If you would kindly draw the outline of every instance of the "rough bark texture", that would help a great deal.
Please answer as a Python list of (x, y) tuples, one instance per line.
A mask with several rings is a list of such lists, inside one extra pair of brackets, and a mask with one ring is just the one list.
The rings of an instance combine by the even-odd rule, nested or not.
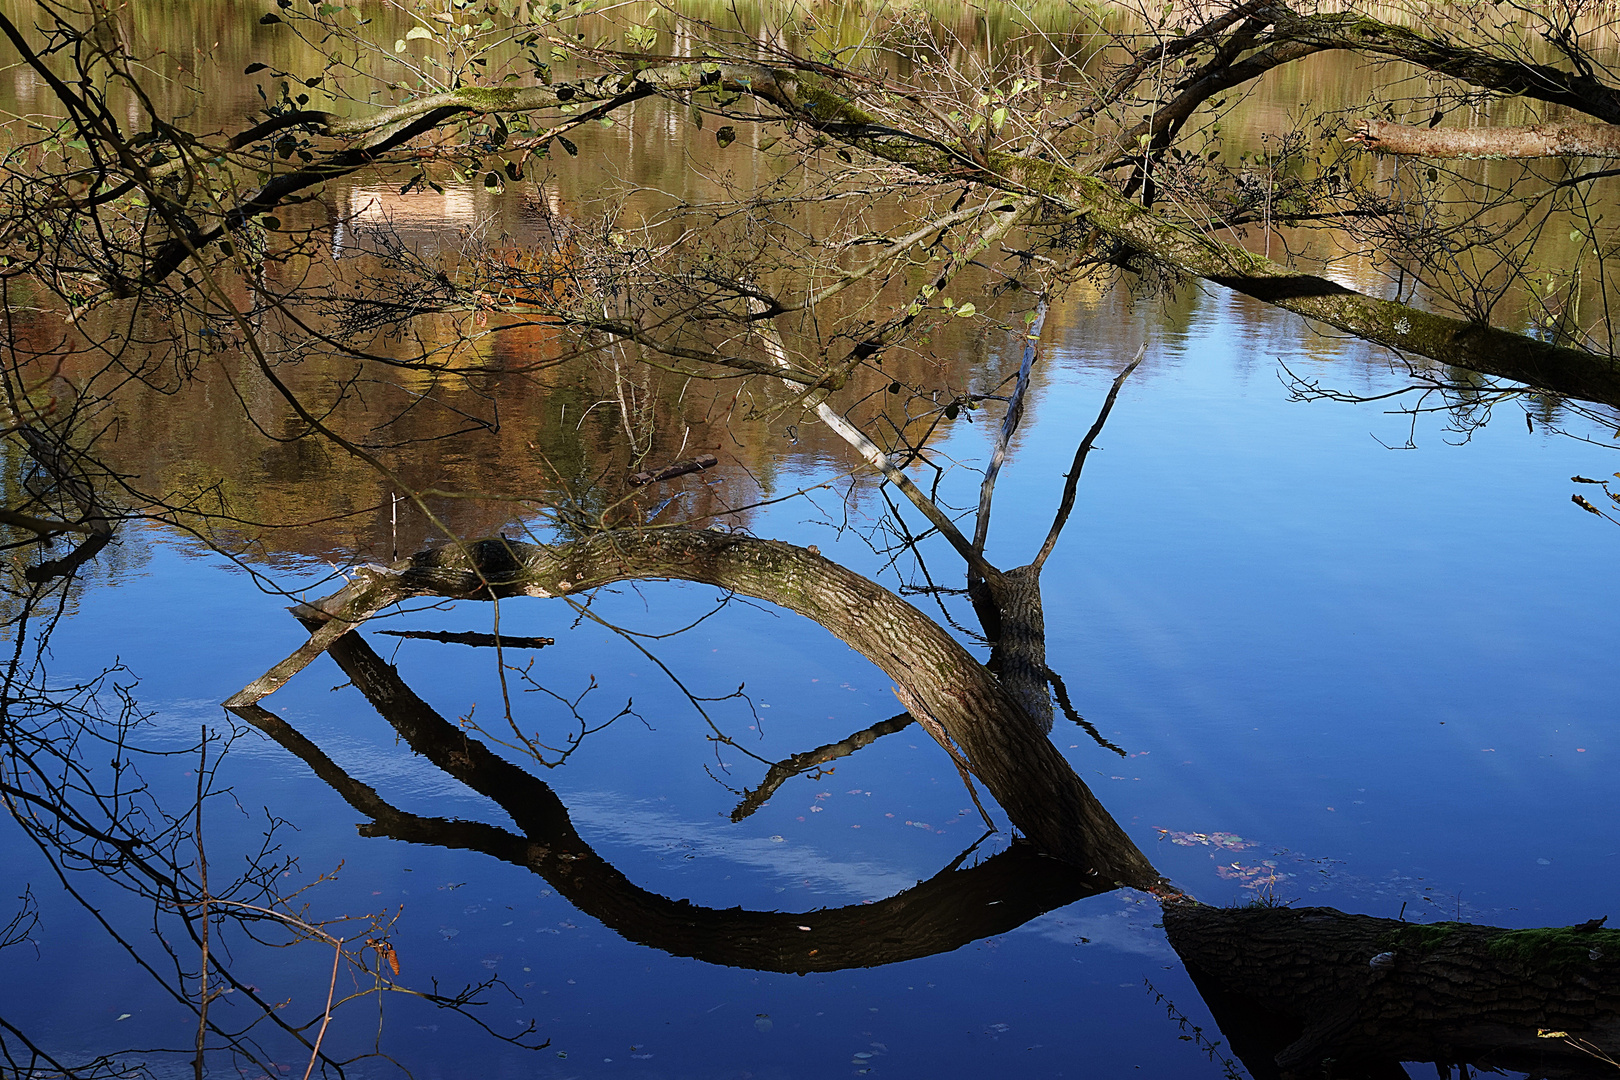
[(1540, 124), (1516, 127), (1450, 128), (1424, 128), (1364, 119), (1347, 140), (1377, 153), (1446, 158), (1515, 158), (1582, 157), (1620, 158), (1620, 124)]
[(674, 579), (702, 582), (782, 606), (817, 622), (869, 659), (924, 706), (966, 754), (976, 774), (1019, 828), (1042, 850), (1112, 881), (1148, 889), (1159, 882), (1154, 868), (995, 677), (927, 616), (884, 588), (807, 549), (779, 542), (706, 530), (674, 529), (642, 532), (610, 532), (551, 548), (496, 538), (424, 551), (388, 568), (365, 568), (342, 590), (299, 613), (327, 621), (305, 646), (226, 704), (236, 708), (254, 703), (302, 666), (318, 639), (328, 644), (386, 604), (415, 596), (485, 599), (519, 596), (553, 597), (631, 579)]
[(1614, 1075), (1614, 1069), (1561, 1039), (1538, 1037), (1538, 1030), (1558, 1030), (1610, 1050), (1620, 1046), (1620, 931), (1565, 928), (1515, 931), (1456, 923), (1420, 925), (1318, 908), (1216, 908), (1190, 903), (1166, 904), (1163, 921), (1170, 941), (1226, 1030), (1229, 1016), (1238, 1018), (1227, 1036), (1256, 1076), (1396, 1075), (1399, 1061), (1463, 1062), (1522, 1070), (1541, 1076)]
[(980, 938), (1009, 931), (1042, 913), (1112, 887), (1100, 877), (1041, 855), (1022, 843), (964, 871), (954, 864), (918, 886), (877, 902), (800, 913), (710, 909), (653, 893), (633, 883), (586, 844), (572, 825), (566, 807), (550, 787), (445, 721), (356, 635), (348, 635), (333, 645), (330, 655), (413, 750), (501, 807), (521, 832), (483, 823), (422, 816), (397, 810), (372, 788), (354, 779), (281, 718), (254, 704), (235, 711), (297, 756), (370, 822), (359, 826), (364, 835), (480, 852), (538, 873), (571, 903), (629, 940), (715, 964), (796, 973), (876, 966), (949, 951)]
[(990, 590), (998, 611), (997, 626), (992, 663), (1001, 684), (1044, 733), (1049, 733), (1053, 725), (1053, 709), (1048, 684), (1045, 646), (1046, 642), (1039, 567), (1027, 565), (1005, 572), (991, 583)]

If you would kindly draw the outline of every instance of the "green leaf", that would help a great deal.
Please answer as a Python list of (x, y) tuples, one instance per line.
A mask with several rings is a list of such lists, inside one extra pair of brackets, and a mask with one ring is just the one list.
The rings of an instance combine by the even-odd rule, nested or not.
[(722, 127), (716, 131), (715, 138), (719, 147), (725, 148), (732, 144), (736, 139), (736, 133), (734, 127), (728, 125)]
[(976, 314), (976, 306), (970, 302), (966, 302), (957, 307), (954, 313), (957, 317), (968, 317)]
[(1005, 123), (1007, 116), (1007, 109), (1003, 105), (995, 109), (991, 115), (991, 124), (993, 129), (999, 131)]
[(394, 46), (394, 51), (397, 53), (403, 53), (406, 48), (406, 42), (402, 39), (397, 39)]
[(414, 26), (405, 34), (405, 41), (428, 38), (432, 37), (432, 31), (422, 26)]

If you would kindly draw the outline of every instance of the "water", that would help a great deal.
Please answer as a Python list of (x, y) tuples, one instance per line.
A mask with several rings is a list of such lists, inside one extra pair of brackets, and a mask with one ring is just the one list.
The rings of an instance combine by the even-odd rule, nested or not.
[[(1147, 341), (1149, 360), (1126, 389), (1084, 477), (1075, 518), (1045, 573), (1049, 655), (1083, 715), (1129, 756), (1118, 758), (1061, 717), (1053, 738), (1131, 836), (1180, 887), (1211, 904), (1241, 903), (1256, 893), (1381, 915), (1527, 926), (1573, 923), (1605, 911), (1620, 865), (1601, 823), (1613, 819), (1611, 707), (1594, 676), (1614, 647), (1614, 585), (1597, 570), (1614, 540), (1609, 527), (1568, 505), (1569, 475), (1602, 473), (1609, 452), (1502, 417), (1458, 446), (1433, 417), (1418, 421), (1416, 450), (1393, 450), (1408, 422), (1367, 407), (1290, 402), (1277, 363), (1374, 390), (1397, 384), (1355, 345), (1301, 355), (1301, 329), (1269, 311), (1206, 294), (1178, 326), (1152, 301), (1055, 312), (1044, 378), (997, 498), (990, 557), (1013, 564), (1039, 543), (1075, 438), (1131, 341)], [(307, 899), (321, 916), (388, 911), (405, 982), (452, 987), (500, 976), (479, 1020), (501, 1035), (532, 1019), (550, 1047), (525, 1053), (408, 999), (387, 1002), (382, 1045), (417, 1072), (668, 1076), (981, 1075), (987, 1072), (1220, 1075), (1156, 995), (1210, 1033), (1214, 1028), (1157, 928), (1157, 903), (1129, 890), (1080, 900), (953, 951), (876, 968), (794, 975), (718, 966), (630, 940), (529, 871), (476, 852), (355, 836), (359, 815), (293, 756), (245, 729), (219, 767), (232, 796), (206, 825), (216, 874), (242, 860), (268, 813), (289, 822), (280, 843), (299, 860), (294, 882), (333, 872)], [(743, 684), (749, 699), (707, 706), (740, 747), (724, 747), (660, 670), (618, 636), (545, 600), (503, 603), (502, 634), (554, 635), (557, 644), (534, 655), (533, 677), (568, 699), (598, 681), (579, 709), (592, 725), (634, 705), (554, 771), (528, 764), (561, 798), (581, 838), (639, 889), (704, 906), (804, 913), (882, 901), (939, 872), (984, 831), (947, 760), (915, 727), (882, 738), (819, 776), (790, 779), (760, 812), (734, 825), (727, 814), (767, 761), (834, 740), (899, 712), (883, 676), (816, 625), (736, 600), (690, 631), (649, 645), (695, 695), (720, 698)], [(246, 574), (173, 536), (152, 529), (125, 534), (133, 568), (89, 587), (51, 641), (58, 678), (87, 673), (116, 657), (140, 678), (141, 744), (177, 751), (232, 725), (217, 703), (297, 644), (302, 632)], [(5, 1015), (46, 1037), (94, 1050), (119, 1048), (132, 1029), (183, 1043), (184, 1017), (90, 929), (13, 835), (6, 853), (46, 908), (36, 955), (12, 949)], [(325, 659), (265, 701), (352, 776), (411, 814), (512, 826), (500, 809), (407, 749)], [(469, 714), (498, 734), (499, 689), (488, 650), (371, 635), (371, 643), (451, 722)], [(885, 563), (862, 539), (876, 504), (863, 493), (842, 536), (795, 502), (760, 511), (751, 531), (803, 543), (881, 578)], [(594, 613), (642, 632), (665, 633), (711, 611), (718, 595), (701, 587), (651, 583), (601, 596)], [(311, 942), (277, 954), (246, 949), (235, 962), (306, 1017), (325, 993), (325, 948)], [(946, 488), (966, 501), (989, 426), (957, 424), (936, 453), (963, 463)], [(387, 619), (388, 628), (489, 629), (488, 605), (456, 605)], [(328, 1036), (347, 1055), (371, 1047), (376, 1019), (361, 1005)], [(559, 739), (559, 708), (514, 689), (522, 722)], [(181, 756), (144, 771), (163, 793), (182, 795), (196, 760)], [(935, 581), (959, 581), (948, 550), (927, 549)], [(107, 899), (103, 911), (138, 937), (144, 916)], [(968, 862), (1006, 847), (1005, 820)]]
[[(375, 973), (398, 961), (400, 987), (451, 996), (480, 985), (470, 1018), (377, 985), (311, 933), (264, 925), (214, 941), (240, 983), (210, 1007), (230, 1031), (254, 1022), (255, 1060), (217, 1052), (210, 1072), (302, 1074), (309, 1054), (244, 999), (314, 1039), (329, 994), (345, 999), (321, 1046), (355, 1075), (737, 1077), (1080, 1075), (1225, 1076), (1237, 1068), (1220, 1029), (1163, 935), (1158, 900), (1134, 889), (1100, 892), (1030, 857), (990, 798), (991, 832), (942, 751), (913, 724), (786, 781), (756, 813), (730, 820), (771, 764), (872, 727), (903, 711), (881, 671), (809, 620), (699, 586), (647, 581), (593, 593), (587, 614), (556, 599), (502, 601), (499, 633), (555, 638), (541, 651), (476, 649), (377, 632), (493, 630), (489, 604), (416, 602), (367, 626), (364, 637), (443, 721), (437, 759), (418, 752), (324, 656), (267, 699), (280, 741), (218, 706), (306, 638), (285, 605), (335, 590), (341, 570), (416, 550), (436, 530), (369, 470), (302, 442), (268, 447), (229, 404), (248, 368), (211, 363), (175, 398), (129, 395), (102, 449), (146, 490), (227, 490), (246, 519), (305, 522), (220, 555), (170, 525), (129, 524), (74, 589), (44, 665), (55, 686), (93, 678), (110, 665), (141, 719), (132, 730), (149, 816), (190, 806), (205, 732), (213, 778), (202, 833), (214, 888), (257, 865), (284, 912), (343, 937)], [(1406, 385), (1381, 354), (1212, 287), (1137, 296), (1082, 285), (1052, 307), (1026, 419), (998, 486), (987, 555), (1002, 568), (1025, 564), (1044, 539), (1074, 449), (1118, 368), (1147, 347), (1086, 467), (1074, 516), (1043, 575), (1048, 661), (1099, 738), (1060, 713), (1052, 740), (1163, 875), (1204, 903), (1323, 905), (1384, 917), (1530, 927), (1573, 924), (1609, 911), (1620, 881), (1609, 670), (1617, 644), (1613, 527), (1571, 506), (1572, 476), (1611, 476), (1610, 432), (1578, 416), (1500, 403), (1491, 424), (1462, 432), (1445, 413), (1402, 416), (1397, 405), (1291, 401), (1290, 374), (1373, 397)], [(723, 463), (648, 496), (682, 494), (661, 520), (770, 501), (724, 519), (758, 536), (809, 545), (960, 628), (977, 625), (965, 597), (915, 591), (963, 585), (961, 560), (937, 538), (899, 554), (882, 496), (843, 446), (768, 388), (756, 413), (734, 408), (733, 388), (611, 382), (602, 373), (512, 370), (560, 347), (544, 333), (492, 349), (501, 371), (402, 375), (365, 387), (375, 416), (407, 415), (392, 462), (410, 483), (484, 492), (492, 502), (432, 501), (459, 533), (545, 527), (534, 505), (601, 498), (620, 473), (704, 449)], [(198, 951), (169, 912), (92, 872), (57, 878), (44, 853), (10, 822), (0, 838), (11, 896), (30, 890), (41, 917), (5, 954), (0, 1015), (66, 1060), (108, 1053), (163, 1076), (189, 1072), (195, 1017), (168, 988), (195, 989)], [(330, 252), (363, 281), (366, 231), (388, 220), (413, 244), (449, 251), (476, 225), (532, 241), (539, 212), (592, 221), (601, 177), (566, 159), (540, 189), (499, 196), (474, 183), (407, 198), (388, 172), (333, 185)], [(580, 135), (581, 152), (650, 187), (704, 196), (670, 112), (648, 105), (631, 123)], [(991, 390), (1019, 361), (1014, 337), (963, 322), (885, 370), (897, 378)], [(971, 507), (1001, 412), (993, 403), (942, 426), (928, 446), (946, 504)], [(427, 440), (444, 418), (405, 407), (431, 389), (438, 400), (503, 424), (447, 448)], [(657, 423), (647, 445), (627, 450), (613, 391), (637, 394)], [(531, 774), (463, 769), (464, 730)], [(104, 784), (106, 745), (84, 738), (73, 759)], [(251, 41), (229, 41), (232, 63), (269, 55)], [(286, 418), (267, 396), (246, 395), (260, 420)], [(335, 369), (313, 363), (298, 375), (319, 389)], [(194, 845), (170, 856), (195, 873)]]

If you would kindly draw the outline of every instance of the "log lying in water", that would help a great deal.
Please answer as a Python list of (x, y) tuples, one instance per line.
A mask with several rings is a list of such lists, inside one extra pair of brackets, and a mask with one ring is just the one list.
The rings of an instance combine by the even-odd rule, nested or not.
[(300, 617), (325, 623), (302, 648), (225, 703), (231, 708), (245, 707), (273, 691), (344, 633), (392, 603), (419, 596), (485, 600), (518, 596), (557, 597), (628, 579), (675, 579), (706, 583), (784, 607), (818, 622), (874, 663), (928, 711), (962, 749), (975, 772), (1020, 830), (1043, 851), (1115, 883), (1156, 889), (1160, 876), (1036, 725), (993, 676), (930, 618), (886, 589), (808, 549), (774, 541), (708, 530), (671, 529), (605, 532), (554, 548), (494, 538), (423, 551), (388, 567), (363, 568), (340, 592), (296, 610)]
[(1592, 926), (1519, 930), (1455, 923), (1415, 924), (1318, 908), (1215, 908), (1188, 902), (1165, 905), (1166, 933), (1236, 1052), (1255, 1077), (1405, 1077), (1402, 1060), (1523, 1070), (1537, 1077), (1616, 1076), (1620, 1071), (1577, 1043), (1613, 1054), (1620, 1045), (1620, 932)]

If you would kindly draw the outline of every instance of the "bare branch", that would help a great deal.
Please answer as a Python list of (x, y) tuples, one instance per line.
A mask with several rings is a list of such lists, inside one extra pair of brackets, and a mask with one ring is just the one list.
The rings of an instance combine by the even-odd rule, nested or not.
[(1077, 449), (1071, 469), (1066, 476), (1066, 482), (1060, 505), (1048, 535), (1032, 564), (1037, 573), (1054, 548), (1073, 508), (1078, 482), (1085, 461), (1097, 436), (1101, 432), (1124, 382), (1145, 357), (1146, 348), (1144, 343), (1133, 359), (1115, 378), (1099, 414)]

